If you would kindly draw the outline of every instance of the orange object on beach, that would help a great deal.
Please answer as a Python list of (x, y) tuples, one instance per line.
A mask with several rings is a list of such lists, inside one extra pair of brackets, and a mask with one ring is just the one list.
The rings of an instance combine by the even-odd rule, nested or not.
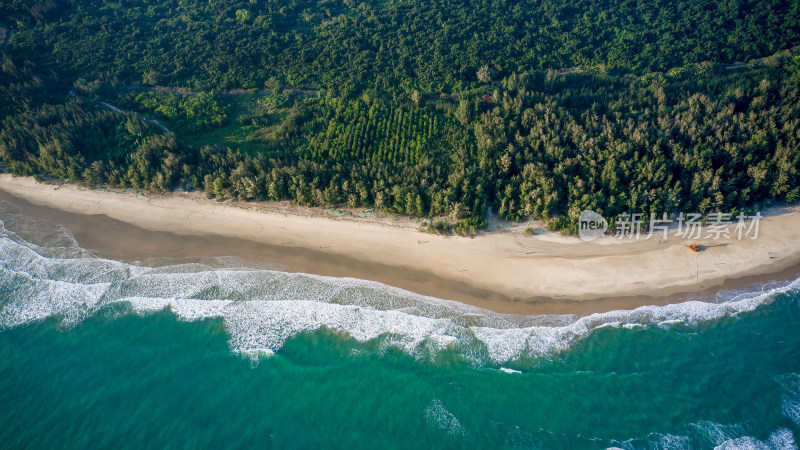
[(697, 243), (693, 243), (688, 246), (689, 250), (690, 250), (693, 252), (698, 252), (700, 251), (700, 247)]

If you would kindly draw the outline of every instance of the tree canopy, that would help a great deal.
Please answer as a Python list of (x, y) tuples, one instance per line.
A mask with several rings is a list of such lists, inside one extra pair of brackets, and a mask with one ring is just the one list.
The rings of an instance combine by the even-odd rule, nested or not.
[(610, 218), (622, 212), (740, 211), (764, 201), (800, 200), (800, 57), (790, 48), (800, 40), (800, 2), (779, 0), (714, 2), (709, 0), (638, 1), (378, 1), (177, 0), (153, 1), (107, 0), (0, 0), (0, 13), (13, 33), (4, 51), (0, 87), (0, 158), (14, 173), (48, 175), (89, 184), (105, 183), (161, 191), (185, 182), (219, 199), (290, 200), (302, 205), (349, 205), (423, 217), (445, 216), (462, 232), (482, 227), (487, 207), (508, 220), (532, 217), (547, 220), (551, 228), (574, 231), (579, 211), (592, 208)]

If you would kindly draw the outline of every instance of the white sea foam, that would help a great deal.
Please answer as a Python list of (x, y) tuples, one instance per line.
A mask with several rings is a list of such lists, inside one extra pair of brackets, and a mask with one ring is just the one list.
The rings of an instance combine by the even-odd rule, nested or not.
[(691, 437), (686, 435), (659, 434), (655, 433), (643, 439), (634, 439), (623, 442), (620, 447), (609, 447), (609, 449), (618, 448), (629, 450), (649, 449), (656, 450), (680, 450), (698, 448), (691, 443), (701, 444), (699, 448), (712, 448), (719, 450), (796, 450), (797, 446), (792, 431), (786, 428), (779, 428), (772, 432), (765, 441), (746, 435), (747, 427), (741, 424), (722, 424), (706, 421), (688, 424)]
[(770, 434), (767, 443), (771, 449), (778, 449), (795, 450), (798, 448), (792, 431), (787, 428), (780, 428)]
[(423, 413), (425, 419), (428, 424), (443, 431), (452, 436), (464, 436), (466, 431), (460, 422), (451, 412), (447, 410), (442, 402), (438, 399), (433, 399), (425, 409)]
[(659, 437), (655, 444), (652, 448), (662, 450), (680, 450), (684, 449), (691, 448), (690, 440), (687, 436), (667, 434)]
[(772, 432), (765, 442), (749, 436), (745, 436), (728, 440), (714, 448), (720, 450), (796, 450), (797, 448), (791, 429), (781, 428)]
[(782, 376), (778, 381), (779, 383), (784, 390), (783, 398), (782, 411), (783, 415), (790, 420), (796, 425), (800, 426), (800, 375), (793, 373)]
[(708, 421), (702, 421), (689, 424), (692, 434), (698, 441), (705, 442), (716, 448), (727, 442), (746, 436), (746, 427), (742, 424), (724, 424)]
[(615, 311), (594, 314), (580, 318), (567, 325), (555, 327), (539, 326), (511, 329), (502, 329), (487, 327), (473, 327), (472, 331), (477, 338), (485, 343), (493, 361), (497, 363), (510, 360), (521, 354), (541, 355), (564, 350), (576, 339), (585, 336), (588, 332), (604, 326), (623, 326), (635, 324), (654, 325), (665, 327), (679, 323), (692, 324), (713, 320), (750, 311), (763, 304), (771, 302), (775, 296), (781, 293), (794, 291), (800, 288), (800, 280), (796, 280), (790, 284), (766, 291), (743, 293), (723, 303), (714, 303), (695, 301), (690, 301), (662, 306), (645, 306), (629, 311)]
[[(499, 314), (457, 302), (428, 297), (373, 282), (349, 278), (334, 278), (249, 267), (236, 267), (234, 262), (172, 261), (152, 267), (98, 258), (80, 249), (64, 230), (40, 232), (48, 235), (40, 239), (52, 247), (36, 245), (14, 233), (3, 223), (0, 239), (0, 330), (58, 316), (68, 325), (74, 324), (103, 307), (115, 303), (126, 303), (141, 314), (170, 308), (181, 320), (223, 319), (230, 336), (230, 346), (235, 351), (253, 353), (278, 351), (287, 340), (301, 332), (327, 328), (361, 341), (380, 339), (385, 343), (419, 355), (451, 348), (480, 363), (503, 364), (523, 357), (546, 355), (566, 349), (576, 340), (601, 327), (672, 326), (677, 323), (693, 324), (749, 311), (772, 300), (777, 294), (799, 289), (800, 281), (749, 292), (724, 293), (716, 302), (692, 301), (664, 306), (648, 306), (629, 311), (615, 311), (580, 317), (565, 315), (524, 317)], [(792, 411), (799, 405), (789, 404), (788, 411)]]
[(230, 336), (232, 347), (240, 351), (249, 352), (278, 349), (291, 337), (303, 331), (320, 329), (324, 327), (347, 334), (358, 341), (365, 342), (384, 336), (390, 336), (392, 344), (411, 353), (415, 352), (424, 341), (440, 349), (455, 341), (459, 332), (449, 320), (418, 317), (395, 311), (382, 311), (351, 305), (338, 305), (305, 300), (245, 301), (178, 299), (159, 299), (140, 297), (120, 299), (131, 304), (139, 311), (155, 311), (168, 307), (181, 318), (187, 320), (198, 320), (210, 317), (222, 317)]
[(641, 449), (654, 450), (684, 450), (692, 448), (690, 438), (684, 435), (662, 434), (653, 433), (645, 439), (634, 439), (626, 441), (619, 447), (609, 447), (607, 450), (617, 449), (622, 450), (637, 450)]

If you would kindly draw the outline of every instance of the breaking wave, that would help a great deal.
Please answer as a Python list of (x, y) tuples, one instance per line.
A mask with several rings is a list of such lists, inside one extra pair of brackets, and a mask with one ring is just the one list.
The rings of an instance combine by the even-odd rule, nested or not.
[[(639, 325), (669, 327), (676, 323), (695, 324), (752, 310), (773, 300), (778, 294), (799, 290), (800, 280), (779, 284), (768, 284), (746, 291), (724, 291), (711, 300), (695, 300), (664, 306), (647, 306), (628, 311), (615, 311), (584, 316), (568, 315), (521, 316), (501, 314), (452, 301), (429, 297), (369, 281), (284, 272), (234, 258), (150, 261), (146, 264), (131, 264), (100, 258), (80, 248), (67, 231), (29, 222), (22, 216), (0, 207), (4, 222), (0, 220), (0, 331), (49, 318), (57, 318), (68, 327), (112, 304), (125, 304), (140, 314), (169, 309), (181, 320), (223, 319), (229, 335), (231, 349), (248, 354), (271, 354), (298, 333), (327, 328), (362, 342), (377, 340), (383, 345), (396, 347), (420, 357), (449, 348), (480, 364), (496, 365), (528, 357), (538, 357), (563, 350), (598, 327)], [(787, 414), (794, 414), (797, 405), (787, 404)], [(5, 228), (13, 222), (15, 231)]]
[(705, 421), (687, 424), (687, 435), (653, 434), (644, 439), (633, 439), (620, 443), (618, 447), (609, 447), (614, 449), (637, 450), (641, 449), (678, 450), (697, 448), (712, 448), (716, 450), (794, 450), (798, 448), (795, 441), (793, 432), (787, 428), (779, 428), (771, 432), (766, 439), (760, 440), (746, 434), (746, 426), (741, 424), (726, 425)]

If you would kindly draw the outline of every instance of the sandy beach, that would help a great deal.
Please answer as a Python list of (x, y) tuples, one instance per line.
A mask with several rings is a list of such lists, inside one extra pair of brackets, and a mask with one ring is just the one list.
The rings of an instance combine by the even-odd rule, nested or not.
[(283, 203), (218, 202), (206, 199), (201, 193), (177, 193), (147, 196), (131, 190), (124, 192), (83, 188), (75, 185), (38, 183), (31, 178), (0, 174), (0, 200), (10, 202), (32, 217), (63, 225), (76, 237), (80, 245), (103, 256), (132, 261), (161, 257), (237, 256), (251, 260), (274, 263), (283, 270), (369, 279), (428, 295), (465, 302), (500, 312), (528, 314), (598, 311), (677, 301), (690, 293), (764, 280), (787, 278), (800, 271), (800, 207), (772, 208), (760, 222), (758, 239), (698, 240), (704, 249), (697, 254), (686, 249), (690, 242), (670, 234), (669, 239), (620, 240), (610, 236), (590, 242), (548, 233), (528, 235), (523, 232), (527, 225), (501, 226), (472, 238), (421, 233), (414, 219), (349, 215), (338, 211), (299, 208)]

